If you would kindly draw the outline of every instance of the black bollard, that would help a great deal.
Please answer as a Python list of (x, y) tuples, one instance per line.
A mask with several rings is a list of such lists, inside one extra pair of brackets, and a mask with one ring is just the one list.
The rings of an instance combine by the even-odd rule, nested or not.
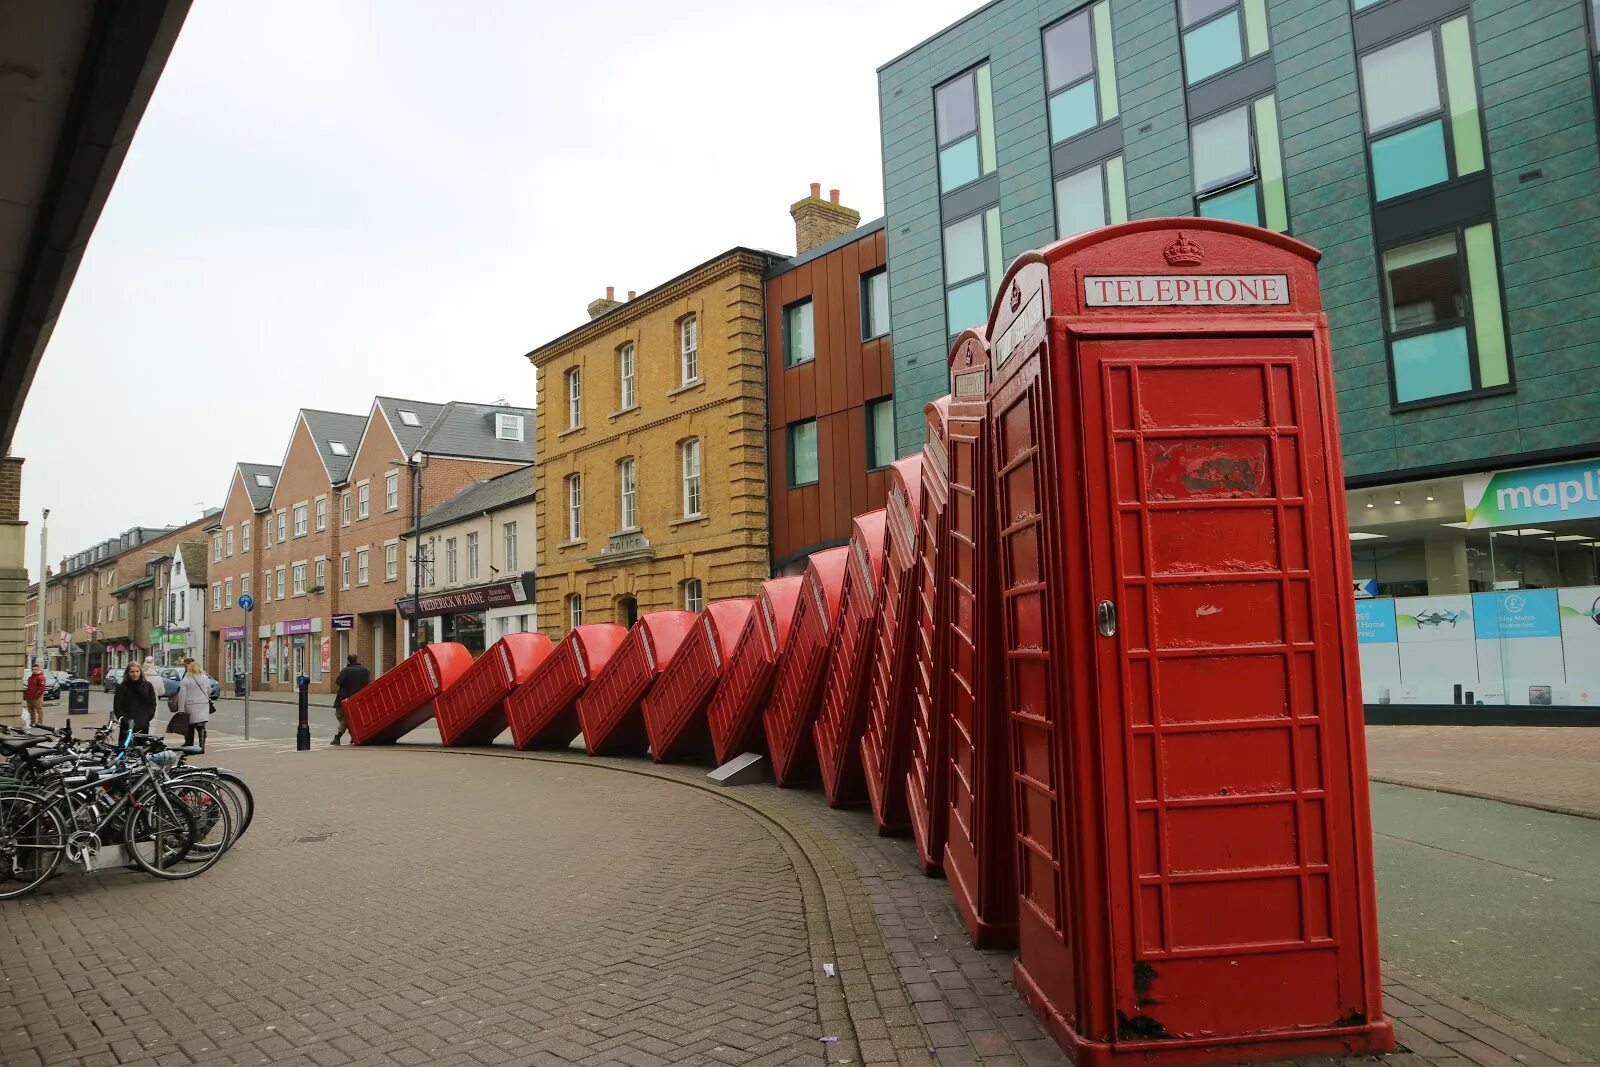
[(297, 678), (298, 696), (298, 721), (296, 741), (297, 751), (305, 751), (310, 749), (311, 745), (308, 715), (309, 705), (309, 677), (300, 674)]

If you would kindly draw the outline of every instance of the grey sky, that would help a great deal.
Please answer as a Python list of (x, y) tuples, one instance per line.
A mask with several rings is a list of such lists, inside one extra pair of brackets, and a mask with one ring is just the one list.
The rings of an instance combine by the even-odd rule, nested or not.
[(37, 569), (39, 508), (50, 507), (50, 562), (131, 526), (183, 522), (222, 502), (234, 461), (278, 462), (300, 406), (364, 413), (375, 392), (420, 399), (533, 402), (533, 374), (522, 353), (583, 320), (583, 306), (609, 286), (643, 291), (735, 243), (793, 252), (788, 206), (818, 180), (870, 220), (883, 209), (875, 68), (978, 5), (978, 0), (751, 2), (463, 3), (197, 0), (101, 218), (30, 394), (12, 452), (23, 457), (29, 568)]

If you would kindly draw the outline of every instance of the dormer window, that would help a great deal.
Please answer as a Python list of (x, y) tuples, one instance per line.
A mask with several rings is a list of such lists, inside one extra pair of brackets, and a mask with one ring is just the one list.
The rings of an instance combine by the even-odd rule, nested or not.
[(401, 408), (398, 412), (399, 417), (403, 425), (417, 427), (421, 425), (419, 417), (415, 411)]
[(495, 416), (495, 434), (498, 439), (519, 442), (524, 441), (524, 416), (498, 413)]
[(343, 442), (329, 440), (328, 445), (329, 451), (334, 455), (343, 457), (347, 457), (349, 454), (347, 447)]

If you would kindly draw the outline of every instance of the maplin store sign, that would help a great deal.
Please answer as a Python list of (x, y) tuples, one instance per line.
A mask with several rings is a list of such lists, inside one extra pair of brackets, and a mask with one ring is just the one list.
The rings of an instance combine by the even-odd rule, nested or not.
[(1466, 525), (1471, 529), (1513, 527), (1564, 520), (1600, 517), (1600, 464), (1586, 462), (1468, 475), (1463, 481)]

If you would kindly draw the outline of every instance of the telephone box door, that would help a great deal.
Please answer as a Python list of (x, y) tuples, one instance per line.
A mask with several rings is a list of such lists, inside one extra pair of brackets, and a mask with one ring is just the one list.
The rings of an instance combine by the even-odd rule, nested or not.
[[(1342, 603), (1325, 561), (1349, 550), (1329, 509), (1326, 426), (1312, 335), (1077, 340), (1086, 520), (1090, 538), (1090, 587), (1095, 656), (1112, 868), (1132, 877), (1111, 877), (1114, 997), (1124, 1039), (1349, 1026), (1364, 1019), (1359, 871), (1329, 858), (1355, 856), (1349, 761), (1336, 756), (1347, 748), (1346, 679), (1339, 653)], [(1250, 990), (1249, 997), (1217, 996), (1223, 989)]]

